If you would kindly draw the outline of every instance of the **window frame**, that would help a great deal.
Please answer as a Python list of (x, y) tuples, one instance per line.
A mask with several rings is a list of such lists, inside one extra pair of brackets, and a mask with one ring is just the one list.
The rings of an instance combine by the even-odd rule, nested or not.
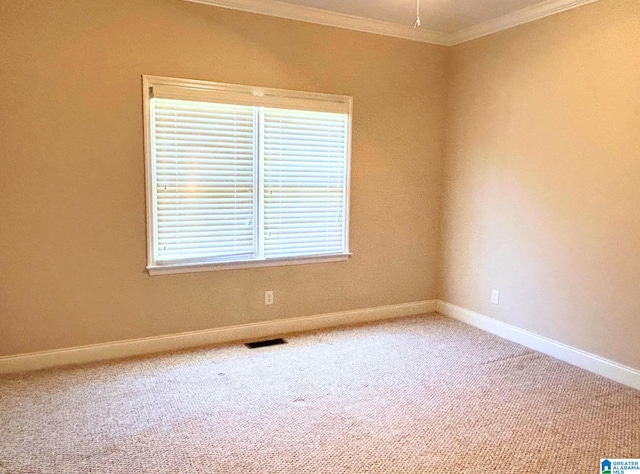
[[(230, 84), (198, 80), (146, 75), (142, 75), (145, 171), (147, 238), (147, 264), (146, 268), (150, 275), (224, 270), (249, 268), (345, 261), (352, 256), (349, 250), (350, 192), (352, 111), (352, 97), (348, 96)], [(345, 147), (344, 220), (343, 253), (332, 254), (270, 258), (257, 258), (243, 260), (159, 263), (156, 259), (157, 234), (156, 197), (156, 165), (154, 156), (153, 131), (151, 103), (152, 96), (151, 91), (154, 86), (161, 86), (184, 88), (185, 93), (192, 92), (196, 95), (203, 93), (235, 94), (247, 101), (247, 105), (286, 108), (287, 102), (299, 105), (291, 108), (306, 110), (320, 110), (327, 108), (341, 107), (347, 115)], [(263, 200), (261, 173), (257, 173), (254, 200), (256, 209), (261, 205), (257, 202)], [(255, 143), (254, 166), (257, 172), (264, 164), (261, 146)], [(263, 224), (263, 212), (256, 212), (254, 216), (258, 218), (256, 229)], [(279, 105), (265, 105), (261, 102), (275, 100)], [(301, 102), (314, 106), (307, 109), (300, 107)], [(258, 239), (256, 246), (261, 245)]]

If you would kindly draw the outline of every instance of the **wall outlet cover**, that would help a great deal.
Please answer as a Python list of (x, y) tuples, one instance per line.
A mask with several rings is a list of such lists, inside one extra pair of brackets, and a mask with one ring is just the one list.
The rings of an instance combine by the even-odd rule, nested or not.
[(491, 293), (491, 303), (497, 305), (499, 304), (500, 298), (500, 293), (499, 291), (494, 289)]

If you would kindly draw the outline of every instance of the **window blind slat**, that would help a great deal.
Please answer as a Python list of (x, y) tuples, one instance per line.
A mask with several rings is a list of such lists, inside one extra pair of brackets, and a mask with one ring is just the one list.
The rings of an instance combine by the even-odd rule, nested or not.
[(341, 253), (345, 251), (345, 191), (347, 116), (343, 114), (321, 112), (265, 108), (264, 113), (264, 235), (264, 251), (266, 259), (290, 256)]
[(255, 248), (254, 215), (254, 113), (252, 107), (159, 98), (152, 100), (155, 123), (153, 134), (156, 162), (156, 183), (157, 260), (164, 263), (179, 260), (230, 258), (240, 255), (252, 255)]

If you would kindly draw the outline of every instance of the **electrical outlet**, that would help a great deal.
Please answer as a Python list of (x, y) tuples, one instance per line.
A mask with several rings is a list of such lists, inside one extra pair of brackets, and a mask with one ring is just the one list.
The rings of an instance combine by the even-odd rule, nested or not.
[(271, 290), (265, 292), (265, 305), (272, 305), (274, 301), (274, 292)]
[(491, 303), (495, 305), (498, 305), (500, 300), (500, 293), (499, 291), (494, 289), (491, 293)]

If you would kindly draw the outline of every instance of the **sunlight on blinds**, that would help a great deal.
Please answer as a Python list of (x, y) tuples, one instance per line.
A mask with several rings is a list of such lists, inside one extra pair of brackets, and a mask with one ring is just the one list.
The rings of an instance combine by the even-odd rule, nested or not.
[(287, 256), (342, 253), (345, 248), (345, 195), (347, 115), (343, 114), (281, 109), (264, 108), (264, 252), (266, 259)]
[(152, 119), (155, 125), (153, 139), (155, 151), (157, 240), (157, 261), (170, 261), (209, 258), (214, 259), (223, 257), (227, 260), (243, 256), (251, 256), (255, 251), (254, 212), (254, 107), (158, 98), (153, 99)]

